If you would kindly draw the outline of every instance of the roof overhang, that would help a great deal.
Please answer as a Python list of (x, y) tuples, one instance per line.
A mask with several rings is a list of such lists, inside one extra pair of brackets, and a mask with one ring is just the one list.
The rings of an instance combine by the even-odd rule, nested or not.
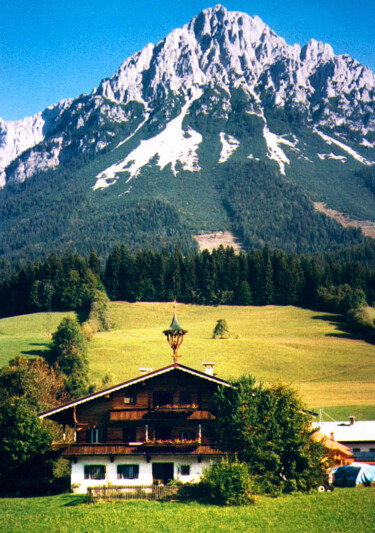
[(160, 369), (119, 384), (111, 387), (83, 397), (50, 410), (43, 412), (38, 415), (40, 419), (49, 418), (56, 421), (61, 422), (64, 415), (68, 415), (70, 409), (73, 413), (75, 407), (91, 401), (95, 399), (100, 398), (117, 391), (151, 379), (169, 372), (180, 371), (222, 386), (231, 387), (231, 384), (226, 381), (200, 371), (176, 363)]

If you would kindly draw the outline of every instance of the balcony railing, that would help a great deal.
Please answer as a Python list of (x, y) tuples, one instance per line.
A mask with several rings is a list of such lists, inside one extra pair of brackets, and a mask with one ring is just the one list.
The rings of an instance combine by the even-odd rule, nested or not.
[(210, 420), (215, 418), (208, 409), (203, 410), (195, 406), (177, 406), (173, 407), (160, 406), (156, 407), (153, 407), (149, 409), (127, 409), (111, 410), (109, 413), (109, 418), (110, 422), (114, 422), (134, 420), (150, 420), (172, 418), (172, 419), (181, 418), (192, 420)]
[(174, 411), (190, 411), (197, 410), (199, 406), (194, 403), (190, 403), (192, 404), (175, 404), (155, 405), (152, 409), (152, 410), (159, 411), (165, 411), (169, 412)]
[(146, 455), (157, 452), (167, 455), (180, 454), (188, 453), (194, 455), (221, 455), (224, 453), (217, 449), (214, 443), (203, 443), (201, 444), (197, 442), (189, 444), (179, 444), (173, 443), (169, 444), (155, 443), (150, 441), (141, 445), (111, 444), (112, 443), (100, 444), (73, 443), (62, 445), (53, 445), (54, 450), (58, 451), (65, 457), (93, 456)]
[(147, 440), (143, 442), (142, 446), (178, 446), (176, 447), (183, 446), (196, 446), (200, 444), (201, 444), (201, 439), (180, 439), (176, 438), (178, 439), (161, 439)]

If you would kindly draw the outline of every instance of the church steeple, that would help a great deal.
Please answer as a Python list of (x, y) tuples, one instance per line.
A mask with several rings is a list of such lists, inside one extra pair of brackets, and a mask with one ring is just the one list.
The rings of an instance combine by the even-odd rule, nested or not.
[(164, 330), (163, 332), (166, 336), (169, 344), (173, 351), (173, 360), (176, 365), (177, 363), (177, 357), (181, 357), (177, 354), (177, 350), (180, 346), (183, 340), (183, 336), (188, 332), (182, 328), (178, 322), (176, 310), (177, 305), (175, 300), (173, 305), (174, 311), (174, 315), (171, 323), (168, 329)]

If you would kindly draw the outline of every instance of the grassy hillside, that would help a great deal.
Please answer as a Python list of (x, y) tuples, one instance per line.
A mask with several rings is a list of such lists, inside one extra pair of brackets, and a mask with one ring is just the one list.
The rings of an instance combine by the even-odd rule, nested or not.
[(218, 506), (204, 505), (196, 503), (169, 503), (138, 501), (87, 504), (84, 497), (64, 494), (50, 497), (21, 499), (17, 498), (0, 500), (0, 526), (3, 531), (9, 533), (32, 533), (99, 532), (136, 531), (140, 533), (160, 532), (179, 533), (256, 532), (303, 533), (307, 531), (320, 533), (374, 531), (375, 514), (374, 501), (375, 488), (357, 488), (355, 489), (338, 489), (331, 493), (316, 493), (309, 495), (301, 494), (277, 498), (259, 497), (256, 505), (223, 508)]
[(57, 313), (38, 313), (14, 317), (6, 318), (0, 320), (0, 366), (4, 366), (10, 360), (20, 354), (27, 355), (43, 355), (43, 352), (47, 349), (50, 342), (50, 337), (49, 332), (54, 332), (63, 318), (73, 314), (68, 312)]
[[(353, 414), (360, 418), (375, 418), (375, 346), (352, 338), (341, 330), (338, 316), (292, 307), (232, 307), (228, 306), (210, 307), (191, 305), (178, 305), (178, 315), (180, 323), (188, 331), (180, 350), (182, 364), (203, 370), (202, 361), (215, 361), (217, 375), (224, 378), (235, 377), (247, 372), (266, 381), (283, 380), (295, 385), (310, 408), (322, 408), (334, 418), (345, 418)], [(105, 374), (109, 374), (113, 383), (119, 382), (138, 375), (140, 367), (158, 368), (171, 364), (171, 351), (162, 332), (169, 326), (172, 316), (172, 307), (170, 303), (135, 303), (115, 302), (111, 304), (114, 327), (111, 331), (97, 334), (89, 345), (89, 356), (91, 379), (99, 384)], [(46, 314), (0, 319), (0, 352), (3, 364), (18, 352), (35, 353), (44, 349), (49, 341), (45, 334)], [(230, 339), (212, 339), (212, 332), (218, 319), (225, 319), (232, 334)], [(64, 314), (52, 314), (55, 327)]]

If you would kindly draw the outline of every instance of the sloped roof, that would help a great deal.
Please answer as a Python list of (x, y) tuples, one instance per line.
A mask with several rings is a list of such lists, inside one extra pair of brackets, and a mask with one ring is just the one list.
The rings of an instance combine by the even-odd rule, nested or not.
[(349, 448), (341, 443), (334, 440), (320, 432), (316, 431), (312, 436), (315, 440), (323, 444), (325, 448), (333, 451), (338, 452), (349, 457), (353, 457), (353, 454)]
[(205, 373), (180, 364), (175, 363), (166, 367), (153, 371), (147, 374), (141, 375), (136, 378), (130, 380), (100, 391), (91, 394), (39, 414), (39, 418), (46, 418), (79, 405), (101, 397), (111, 393), (158, 376), (169, 372), (178, 370), (184, 372), (220, 385), (229, 387), (231, 386), (228, 382)]
[(333, 432), (335, 441), (344, 442), (375, 442), (375, 420), (370, 421), (355, 421), (352, 425), (349, 421), (333, 422), (329, 421), (325, 422), (315, 422), (312, 427), (319, 428), (320, 432), (329, 437), (330, 437)]

